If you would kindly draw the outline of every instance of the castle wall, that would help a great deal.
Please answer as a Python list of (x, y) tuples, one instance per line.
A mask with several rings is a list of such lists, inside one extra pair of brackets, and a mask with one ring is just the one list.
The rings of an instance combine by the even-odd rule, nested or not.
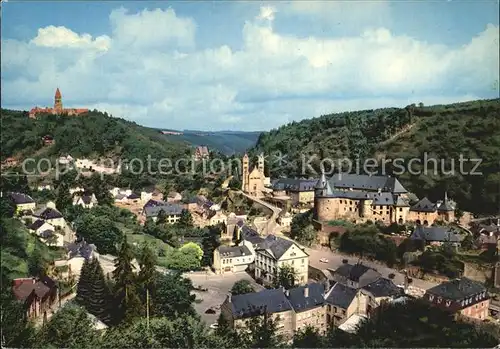
[(437, 212), (426, 212), (412, 211), (408, 211), (407, 221), (411, 222), (415, 222), (420, 221), (421, 224), (425, 224), (425, 221), (427, 221), (427, 225), (431, 225), (432, 224), (437, 220), (438, 220), (438, 216)]

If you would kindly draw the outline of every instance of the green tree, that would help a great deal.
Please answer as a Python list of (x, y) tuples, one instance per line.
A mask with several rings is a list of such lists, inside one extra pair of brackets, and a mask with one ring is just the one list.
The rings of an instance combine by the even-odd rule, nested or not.
[(243, 279), (234, 283), (234, 284), (231, 289), (231, 294), (233, 295), (237, 295), (256, 292), (250, 281), (246, 280), (247, 279)]
[(293, 348), (320, 348), (324, 347), (325, 343), (325, 338), (319, 334), (317, 330), (314, 327), (308, 326), (307, 327), (298, 331), (294, 334), (293, 341)]
[(90, 301), (92, 294), (93, 270), (92, 269), (91, 260), (85, 259), (80, 272), (80, 275), (77, 286), (76, 300), (81, 306), (87, 307)]
[(179, 221), (178, 220), (178, 225), (182, 227), (193, 227), (194, 225), (193, 218), (191, 214), (188, 210), (184, 209), (183, 209), (181, 213)]
[(90, 263), (91, 277), (92, 282), (90, 286), (90, 297), (87, 301), (87, 310), (105, 323), (110, 323), (111, 319), (111, 308), (112, 300), (111, 291), (104, 276), (103, 270), (97, 258), (94, 257)]
[(285, 265), (277, 269), (277, 271), (274, 276), (273, 281), (273, 287), (276, 288), (283, 287), (286, 289), (290, 289), (294, 287), (295, 285), (296, 278), (297, 278), (295, 270), (289, 265), (285, 264)]
[(36, 243), (32, 253), (29, 257), (28, 262), (28, 270), (31, 276), (40, 277), (44, 275), (46, 271), (48, 263), (43, 254), (40, 247)]
[(95, 348), (99, 343), (99, 334), (94, 328), (93, 322), (88, 316), (85, 310), (78, 306), (67, 304), (62, 309), (58, 310), (50, 320), (39, 332), (36, 347), (43, 347), (68, 348)]
[(11, 288), (12, 282), (7, 277), (2, 269), (2, 287), (0, 296), (1, 308), (0, 322), (2, 331), (2, 347), (17, 347), (17, 348), (32, 347), (35, 331), (32, 325), (27, 321), (25, 308), (23, 304), (15, 299)]
[(167, 274), (161, 274), (156, 278), (152, 296), (153, 312), (156, 316), (174, 318), (184, 314), (191, 315), (197, 314), (192, 306), (196, 296), (190, 293), (194, 290), (191, 280), (182, 277), (181, 273), (169, 273)]
[(14, 215), (15, 211), (15, 207), (13, 203), (9, 200), (3, 197), (0, 197), (0, 217), (3, 218), (12, 218)]
[(119, 320), (124, 320), (125, 322), (129, 322), (140, 315), (142, 306), (140, 300), (137, 290), (137, 278), (134, 272), (135, 267), (132, 263), (134, 257), (132, 249), (125, 236), (118, 252), (118, 256), (115, 260), (115, 269), (113, 272), (113, 278), (115, 282), (114, 291), (114, 295), (117, 307), (116, 312), (113, 317)]
[(183, 249), (178, 249), (170, 253), (167, 257), (167, 264), (169, 268), (174, 270), (181, 271), (189, 271), (198, 269), (201, 265), (198, 250), (193, 248), (185, 248)]
[(63, 183), (58, 187), (57, 192), (57, 196), (56, 201), (55, 203), (58, 210), (62, 212), (72, 206), (73, 201), (71, 195), (69, 191), (69, 187), (70, 186), (65, 183)]
[(167, 217), (165, 211), (162, 209), (158, 212), (156, 222), (157, 225), (164, 224), (166, 223), (167, 219)]
[(152, 293), (155, 282), (157, 275), (156, 267), (157, 261), (157, 257), (156, 255), (148, 244), (144, 244), (141, 249), (140, 254), (138, 259), (140, 268), (138, 279), (141, 289), (141, 297), (145, 306), (151, 308), (151, 298), (153, 297), (147, 296)]
[(248, 336), (246, 340), (248, 347), (253, 348), (277, 348), (283, 345), (283, 338), (278, 333), (277, 323), (273, 320), (269, 313), (265, 310), (263, 315), (259, 317), (254, 317), (247, 321)]
[(197, 243), (193, 242), (188, 242), (181, 247), (180, 250), (185, 251), (189, 251), (190, 253), (194, 253), (197, 257), (197, 258), (201, 260), (203, 256), (203, 252), (204, 253), (202, 249)]

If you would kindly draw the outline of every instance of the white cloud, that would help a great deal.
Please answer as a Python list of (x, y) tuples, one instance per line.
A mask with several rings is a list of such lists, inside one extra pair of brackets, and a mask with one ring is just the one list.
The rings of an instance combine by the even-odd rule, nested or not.
[[(4, 105), (31, 107), (36, 104), (49, 105), (56, 85), (61, 88), (65, 105), (95, 108), (151, 126), (178, 128), (255, 130), (271, 128), (290, 121), (336, 111), (405, 105), (422, 101), (426, 104), (450, 102), (484, 95), (498, 76), (498, 26), (490, 25), (464, 46), (456, 48), (431, 44), (378, 27), (362, 30), (359, 35), (340, 38), (297, 37), (277, 31), (268, 25), (276, 16), (276, 9), (262, 7), (256, 19), (254, 13), (241, 29), (243, 45), (237, 50), (227, 45), (196, 50), (195, 40), (196, 24), (191, 18), (180, 17), (172, 10), (145, 10), (134, 14), (122, 9), (114, 10), (110, 16), (112, 35), (93, 38), (86, 34), (78, 34), (65, 27), (43, 27), (31, 42), (8, 40), (2, 41), (2, 96)], [(75, 56), (74, 46), (83, 49)]]
[(38, 29), (38, 35), (30, 42), (38, 46), (54, 48), (68, 47), (75, 48), (93, 48), (101, 51), (105, 51), (109, 49), (110, 39), (108, 36), (100, 36), (93, 39), (91, 35), (85, 33), (80, 35), (62, 26), (50, 26)]
[(182, 18), (178, 17), (173, 9), (169, 8), (165, 10), (158, 9), (152, 10), (145, 9), (137, 14), (129, 14), (126, 9), (121, 8), (111, 12), (110, 17), (114, 39), (124, 46), (133, 46), (140, 49), (155, 47), (160, 47), (174, 44), (178, 46), (185, 47), (193, 46), (196, 28), (194, 21), (189, 18)]

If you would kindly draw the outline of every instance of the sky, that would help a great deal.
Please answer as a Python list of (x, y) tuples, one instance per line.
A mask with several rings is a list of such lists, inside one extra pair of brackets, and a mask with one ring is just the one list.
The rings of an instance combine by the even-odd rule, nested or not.
[(437, 104), (498, 97), (499, 61), (499, 5), (498, 1), (268, 1), (213, 1), (207, 2), (167, 1), (158, 2), (138, 1), (10, 1), (2, 3), (1, 80), (2, 108), (29, 110), (35, 106), (52, 106), (56, 87), (61, 89), (64, 107), (93, 108), (151, 127), (174, 129), (260, 131), (271, 129), (290, 122), (334, 112), (391, 107), (403, 107), (411, 103)]

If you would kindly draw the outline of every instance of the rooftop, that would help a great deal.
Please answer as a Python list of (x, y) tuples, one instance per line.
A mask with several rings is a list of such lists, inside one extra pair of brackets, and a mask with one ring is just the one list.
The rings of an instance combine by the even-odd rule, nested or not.
[(180, 215), (183, 209), (183, 206), (175, 203), (163, 203), (162, 205), (156, 206), (145, 206), (144, 210), (145, 212), (146, 217), (154, 217), (158, 216), (159, 212), (162, 211), (167, 215)]
[(17, 205), (30, 203), (34, 203), (35, 202), (29, 195), (22, 193), (11, 192), (10, 194), (9, 192), (9, 196), (13, 202)]
[[(307, 285), (294, 288), (288, 291), (288, 297), (287, 297), (293, 308), (297, 312), (308, 310), (324, 304), (325, 302), (324, 295), (325, 289), (323, 284), (319, 283), (312, 283)], [(308, 293), (306, 298), (306, 287)]]
[(427, 290), (427, 293), (438, 296), (440, 296), (446, 299), (455, 300), (461, 300), (465, 298), (473, 296), (481, 293), (486, 292), (486, 288), (482, 283), (474, 281), (464, 277), (460, 278), (449, 281), (436, 286), (432, 288)]
[(326, 296), (326, 302), (331, 305), (338, 306), (344, 309), (347, 309), (357, 294), (357, 290), (353, 288), (347, 286), (340, 283), (336, 283), (329, 291)]
[(265, 250), (271, 254), (276, 260), (280, 259), (283, 255), (294, 243), (293, 241), (281, 238), (274, 235), (268, 235), (264, 240), (264, 241), (259, 244), (258, 250)]
[(266, 289), (259, 292), (231, 296), (231, 301), (230, 299), (233, 315), (237, 318), (247, 318), (263, 314), (266, 312), (271, 313), (275, 313), (292, 310), (292, 306), (286, 297), (282, 289)]
[(418, 224), (411, 236), (411, 239), (418, 240), (432, 241), (441, 242), (460, 242), (463, 240), (463, 236), (462, 236), (452, 229), (442, 226), (436, 226), (426, 227)]
[(410, 208), (411, 211), (426, 212), (432, 212), (436, 211), (436, 205), (430, 201), (427, 197), (425, 197), (422, 199)]
[(45, 207), (38, 210), (33, 213), (33, 216), (38, 217), (41, 219), (46, 220), (54, 219), (63, 218), (63, 215), (57, 210), (53, 208), (49, 207)]
[(222, 258), (228, 258), (246, 256), (251, 256), (251, 251), (245, 246), (219, 246), (218, 249), (219, 253)]
[(372, 191), (376, 191), (380, 190), (383, 192), (389, 192), (394, 194), (401, 193), (406, 193), (407, 191), (396, 178), (389, 176), (378, 176), (355, 174), (349, 174), (341, 173), (331, 177), (329, 181), (332, 188), (352, 189)]
[(380, 278), (382, 275), (372, 268), (371, 268), (360, 263), (354, 264), (354, 265), (346, 263), (341, 266), (336, 270), (335, 269), (335, 274), (346, 278), (349, 280), (359, 283), (359, 288), (369, 284), (374, 282)]
[(297, 191), (297, 192), (310, 191), (314, 191), (316, 183), (318, 182), (318, 179), (301, 179), (285, 178), (281, 178), (272, 181), (272, 189), (274, 190)]

